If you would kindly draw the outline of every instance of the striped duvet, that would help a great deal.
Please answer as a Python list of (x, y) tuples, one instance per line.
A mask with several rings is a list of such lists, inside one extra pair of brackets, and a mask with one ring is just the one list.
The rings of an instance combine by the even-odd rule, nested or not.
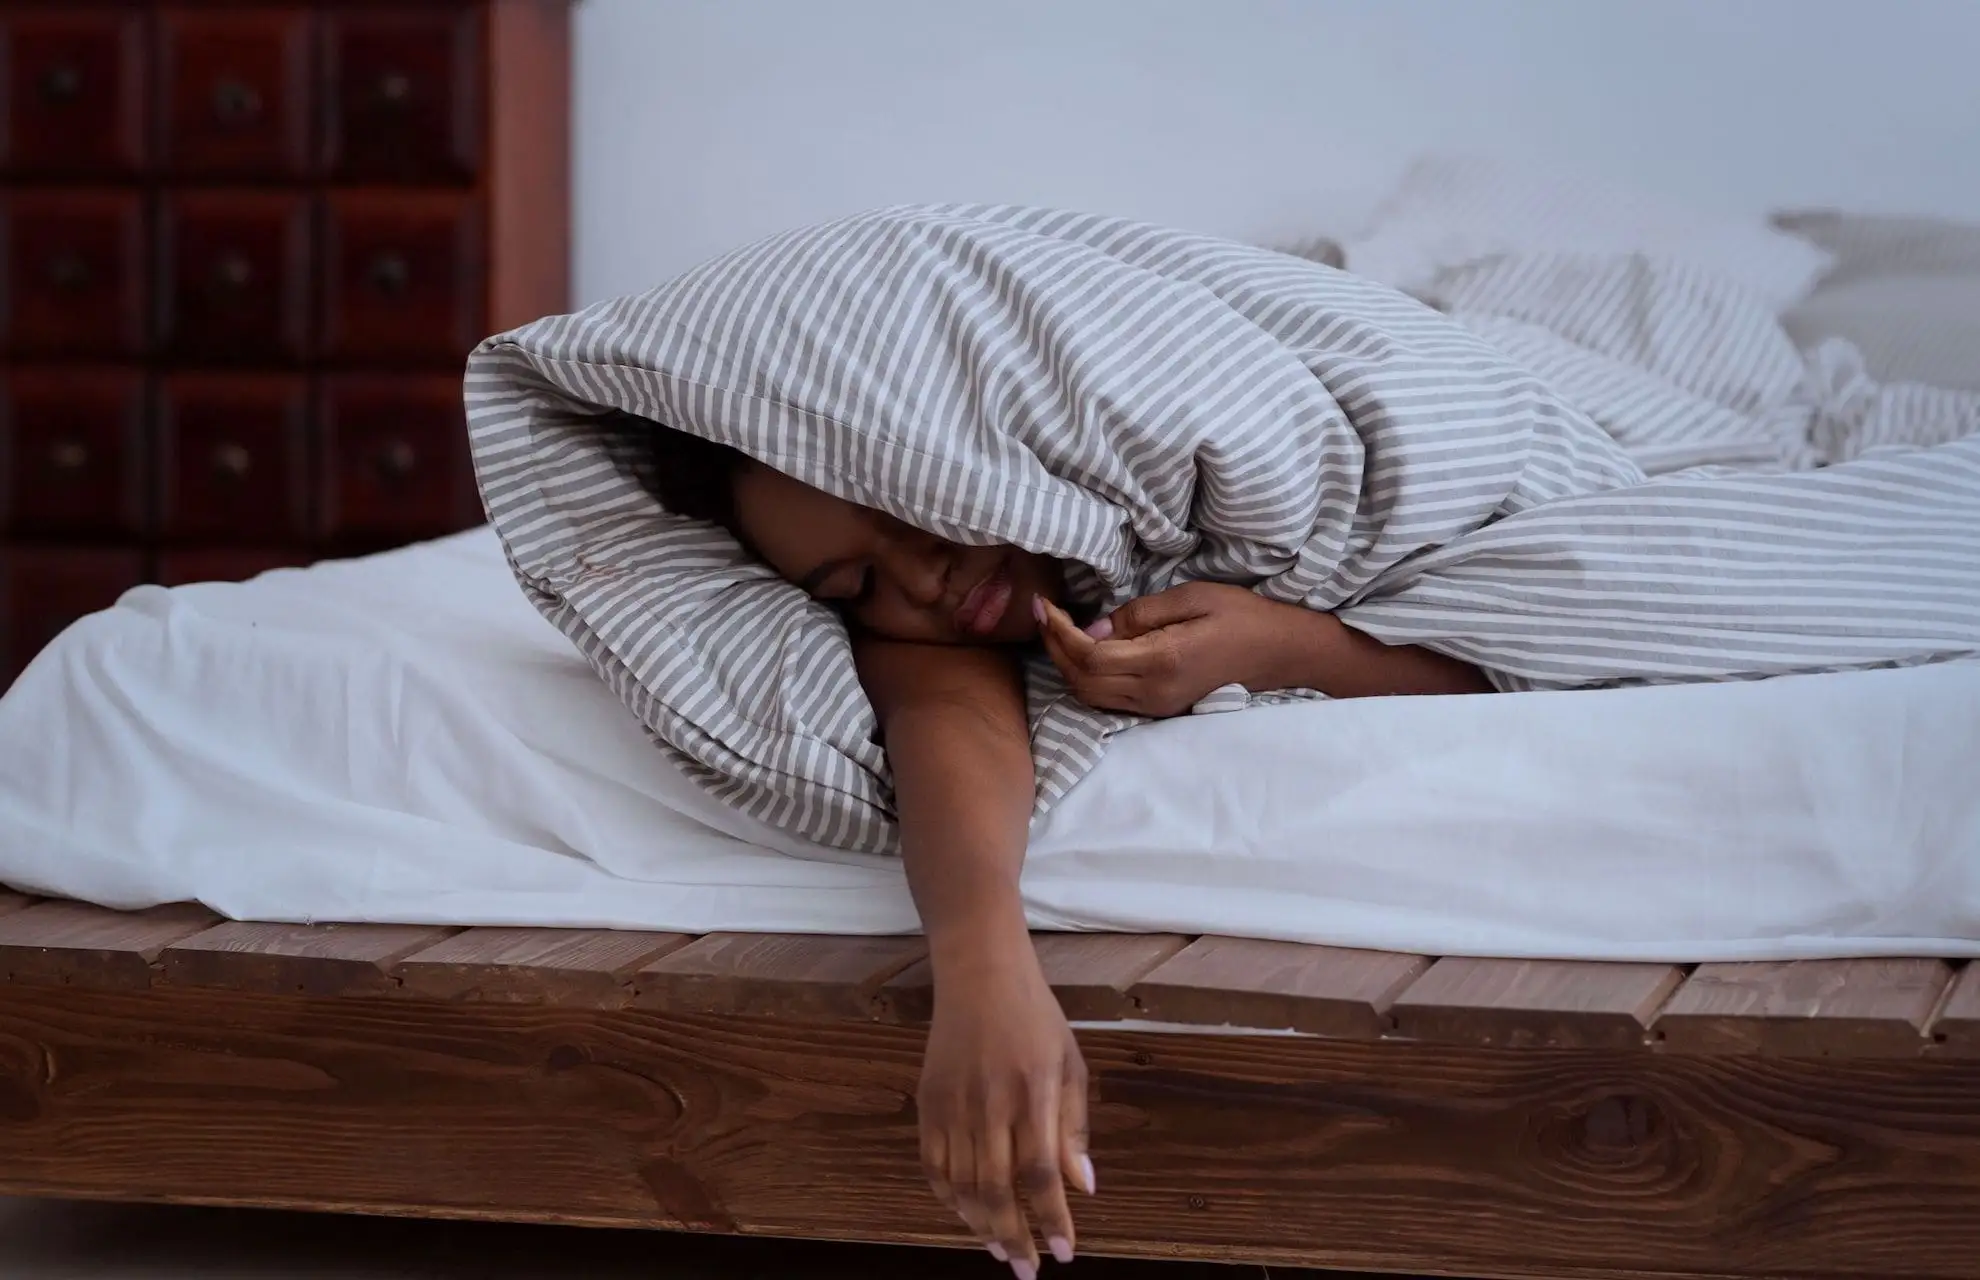
[[(786, 234), (732, 253), (646, 294), (536, 323), (484, 343), (467, 372), (471, 449), (486, 506), (520, 584), (689, 773), (729, 803), (813, 840), (856, 851), (892, 848), (890, 778), (838, 619), (746, 558), (725, 534), (660, 512), (586, 427), (602, 408), (622, 409), (735, 445), (808, 483), (961, 542), (1011, 543), (1066, 560), (1075, 596), (1104, 607), (1192, 578), (1242, 581), (1273, 597), (1328, 611), (1385, 641), (1419, 643), (1479, 664), (1504, 690), (1726, 679), (1941, 660), (1980, 653), (1980, 396), (1868, 382), (1844, 346), (1797, 352), (1764, 302), (1694, 266), (1630, 255), (1499, 256), (1442, 272), (1418, 300), (1314, 262), (1179, 231), (1042, 209), (943, 206), (888, 209)], [(1035, 661), (1030, 703), (1041, 811), (1076, 784), (1130, 718), (1082, 707)]]

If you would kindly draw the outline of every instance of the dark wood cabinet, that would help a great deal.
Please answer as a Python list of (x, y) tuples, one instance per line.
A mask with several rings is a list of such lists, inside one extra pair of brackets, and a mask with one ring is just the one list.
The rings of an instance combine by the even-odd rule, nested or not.
[(10, 175), (114, 175), (134, 172), (143, 165), (146, 13), (138, 7), (94, 5), (75, 0), (46, 3), (9, 3), (0, 17), (0, 85), (4, 85), (5, 116), (0, 118), (0, 163)]
[(9, 355), (55, 357), (135, 356), (141, 354), (147, 337), (143, 301), (145, 293), (144, 197), (136, 192), (117, 190), (15, 188), (0, 195), (0, 306), (5, 306), (1, 346)]
[(446, 360), (477, 340), (481, 312), (482, 220), (472, 194), (442, 191), (400, 192), (370, 190), (332, 195), (324, 217), (323, 352), (334, 362), (433, 363)]
[(470, 7), (442, 4), (385, 9), (354, 5), (326, 15), (324, 39), (327, 101), (324, 155), (326, 170), (338, 181), (405, 182), (468, 177), (480, 167), (484, 121), (485, 81), (477, 70), (484, 61), (485, 25)]
[(169, 544), (227, 541), (305, 544), (311, 532), (309, 501), (309, 387), (304, 379), (259, 375), (180, 374), (164, 379), (155, 419), (158, 441), (157, 480), (158, 535)]
[(203, 362), (237, 364), (301, 362), (309, 349), (308, 302), (312, 258), (310, 204), (306, 196), (289, 192), (194, 190), (164, 195), (159, 210), (158, 332), (167, 354)]
[(0, 669), (16, 675), (38, 651), (78, 619), (114, 604), (124, 593), (148, 580), (146, 556), (140, 551), (0, 546)]
[(309, 171), (313, 98), (310, 72), (314, 17), (308, 8), (274, 6), (243, 10), (180, 6), (166, 7), (158, 14), (160, 162), (168, 169), (195, 176), (302, 177)]
[(0, 522), (16, 533), (31, 537), (127, 539), (142, 538), (146, 527), (144, 484), (147, 465), (143, 380), (127, 369), (22, 369), (0, 373)]
[(48, 637), (137, 584), (234, 577), (458, 531), (482, 519), (465, 448), (459, 372), (481, 337), (567, 307), (569, 0), (7, 0), (0, 4), (0, 688)]

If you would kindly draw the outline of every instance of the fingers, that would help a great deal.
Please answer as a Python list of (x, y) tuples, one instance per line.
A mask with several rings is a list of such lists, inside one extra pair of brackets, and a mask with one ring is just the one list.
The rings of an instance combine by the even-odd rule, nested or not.
[(952, 1211), (999, 1262), (1009, 1262), (1009, 1255), (997, 1240), (989, 1215), (976, 1192), (975, 1153), (967, 1130), (950, 1131), (941, 1125), (924, 1123), (923, 1152), (925, 1171), (938, 1200)]
[(1063, 1264), (1073, 1261), (1075, 1235), (1061, 1165), (1061, 1125), (1060, 1098), (1064, 1090), (1060, 1080), (1053, 1080), (1033, 1089), (1017, 1137), (1018, 1179), (1054, 1259)]
[(1039, 1257), (1030, 1227), (1016, 1193), (1016, 1155), (1011, 1123), (992, 1121), (980, 1136), (976, 1151), (976, 1199), (987, 1220), (991, 1240), (1007, 1256), (1017, 1280), (1036, 1280)]
[(1094, 1167), (1090, 1158), (1088, 1116), (1088, 1075), (1082, 1056), (1075, 1045), (1067, 1057), (1064, 1069), (1065, 1079), (1059, 1095), (1059, 1157), (1065, 1181), (1090, 1196), (1097, 1193)]
[(1133, 600), (1094, 624), (1089, 633), (1100, 639), (1127, 640), (1203, 616), (1209, 609), (1215, 588), (1214, 584), (1188, 583)]
[(1049, 643), (1055, 642), (1067, 653), (1077, 660), (1083, 660), (1094, 652), (1099, 642), (1077, 627), (1063, 609), (1041, 598), (1034, 598), (1036, 614), (1041, 625), (1041, 636)]
[(1041, 634), (1048, 655), (1079, 700), (1094, 708), (1143, 715), (1170, 715), (1195, 700), (1176, 688), (1182, 664), (1181, 649), (1188, 639), (1187, 628), (1167, 629), (1132, 640), (1095, 641), (1072, 625), (1071, 619), (1053, 606), (1044, 605), (1040, 614), (1048, 620)]

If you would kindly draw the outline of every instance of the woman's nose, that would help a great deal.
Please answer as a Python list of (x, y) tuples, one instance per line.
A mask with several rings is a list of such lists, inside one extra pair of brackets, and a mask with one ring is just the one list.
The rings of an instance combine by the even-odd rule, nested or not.
[(944, 603), (947, 591), (951, 557), (946, 546), (940, 540), (923, 536), (903, 539), (897, 544), (892, 567), (896, 582), (903, 596), (916, 607), (931, 608)]

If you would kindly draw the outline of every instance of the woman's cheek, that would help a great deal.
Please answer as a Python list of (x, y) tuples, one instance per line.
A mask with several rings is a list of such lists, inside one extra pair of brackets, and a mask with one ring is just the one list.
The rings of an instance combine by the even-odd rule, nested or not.
[(865, 630), (880, 638), (905, 643), (938, 643), (951, 638), (939, 631), (925, 614), (916, 610), (893, 607), (883, 603), (869, 605), (855, 614), (856, 619)]

